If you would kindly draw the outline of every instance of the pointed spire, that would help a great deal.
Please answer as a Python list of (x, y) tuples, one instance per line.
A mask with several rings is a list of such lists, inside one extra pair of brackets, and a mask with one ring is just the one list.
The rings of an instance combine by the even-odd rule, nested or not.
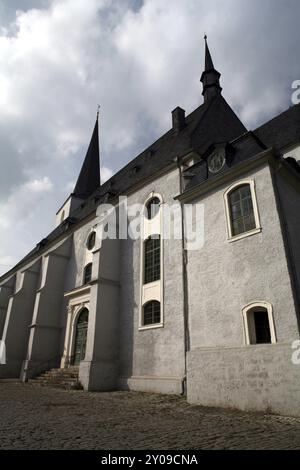
[(98, 126), (99, 114), (99, 108), (98, 106), (97, 116), (91, 140), (79, 175), (73, 194), (78, 197), (84, 199), (88, 198), (100, 185), (100, 167), (99, 144)]
[(203, 85), (203, 91), (202, 93), (204, 97), (205, 102), (212, 98), (218, 94), (221, 94), (222, 89), (219, 80), (221, 75), (214, 67), (213, 61), (210, 52), (207, 41), (207, 35), (204, 36), (205, 44), (205, 69), (202, 75), (200, 80)]
[(206, 33), (204, 37), (205, 43), (205, 71), (213, 70), (214, 69), (214, 65), (211, 56), (207, 41), (207, 37)]

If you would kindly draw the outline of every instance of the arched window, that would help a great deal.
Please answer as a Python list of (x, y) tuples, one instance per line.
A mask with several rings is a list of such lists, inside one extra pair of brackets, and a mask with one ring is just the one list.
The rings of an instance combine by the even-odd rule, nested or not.
[(160, 204), (161, 202), (159, 198), (157, 197), (153, 197), (146, 205), (146, 213), (147, 217), (149, 220), (154, 218), (158, 213), (160, 209)]
[(230, 213), (232, 229), (232, 235), (235, 236), (253, 229), (256, 227), (255, 222), (254, 212), (251, 191), (249, 184), (245, 184), (233, 190), (229, 195)]
[(160, 235), (151, 235), (144, 243), (144, 284), (147, 284), (156, 281), (160, 279)]
[(254, 181), (250, 180), (242, 181), (231, 186), (225, 193), (225, 203), (229, 238), (240, 238), (240, 237), (259, 232), (261, 229), (259, 219), (258, 210), (255, 192)]
[(246, 339), (246, 343), (250, 345), (253, 344), (270, 344), (276, 342), (275, 330), (273, 318), (272, 307), (271, 305), (265, 302), (257, 303), (251, 304), (243, 309), (244, 323)]
[(90, 263), (86, 265), (84, 269), (84, 284), (86, 284), (90, 282), (92, 277), (92, 263)]
[(143, 324), (144, 326), (156, 324), (159, 324), (161, 321), (160, 302), (156, 301), (150, 301), (144, 306), (143, 311)]
[(92, 250), (94, 248), (96, 240), (96, 232), (94, 231), (92, 231), (89, 235), (87, 239), (87, 241), (86, 245), (88, 250)]

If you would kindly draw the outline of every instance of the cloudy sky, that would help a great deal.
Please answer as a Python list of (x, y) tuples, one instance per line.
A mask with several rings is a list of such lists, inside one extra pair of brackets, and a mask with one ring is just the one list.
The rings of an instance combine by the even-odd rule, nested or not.
[(216, 68), (222, 73), (223, 94), (250, 130), (291, 105), (291, 83), (300, 77), (299, 50), (300, 0), (173, 0), (169, 2), (160, 0), (0, 0), (0, 273), (5, 272), (54, 228), (55, 212), (72, 190), (87, 148), (96, 117), (97, 103), (101, 103), (101, 156), (102, 178), (106, 179), (135, 156), (170, 127), (171, 117), (170, 112), (178, 105), (190, 112), (202, 102), (199, 80), (203, 67), (204, 55), (203, 34), (207, 33)]

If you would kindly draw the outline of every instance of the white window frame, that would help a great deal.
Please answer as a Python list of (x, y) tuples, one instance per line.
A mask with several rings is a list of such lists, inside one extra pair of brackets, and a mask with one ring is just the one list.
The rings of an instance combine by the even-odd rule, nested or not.
[(269, 302), (263, 301), (259, 301), (257, 302), (253, 302), (245, 306), (242, 310), (244, 331), (244, 344), (247, 346), (264, 346), (253, 342), (252, 339), (255, 335), (255, 328), (254, 324), (250, 320), (250, 315), (252, 311), (260, 308), (267, 311), (268, 315), (269, 324), (271, 339), (271, 344), (276, 344), (277, 342), (275, 326), (273, 314), (273, 306)]
[[(96, 230), (93, 228), (92, 228), (88, 235), (86, 239), (85, 246), (86, 246), (86, 250), (89, 252), (91, 252), (95, 250), (97, 234)], [(95, 234), (95, 242), (93, 247), (92, 248), (88, 248), (89, 241), (91, 236), (93, 235), (91, 234)]]
[[(163, 199), (161, 194), (155, 192), (151, 192), (146, 199), (144, 203), (144, 212), (142, 216), (141, 231), (140, 260), (140, 297), (139, 320), (139, 331), (162, 328), (164, 327), (163, 289), (164, 269), (163, 260), (164, 256), (163, 249)], [(150, 236), (155, 234), (160, 235), (160, 279), (151, 283), (144, 284), (144, 272), (145, 242)], [(144, 306), (151, 301), (158, 301), (160, 304), (160, 323), (148, 325), (144, 325), (143, 319), (144, 317)], [(147, 205), (151, 199), (155, 198), (156, 196), (160, 201), (160, 211), (151, 219), (147, 219)]]
[[(227, 225), (228, 242), (232, 242), (260, 233), (262, 230), (259, 213), (257, 200), (255, 186), (255, 181), (252, 179), (244, 179), (234, 183), (224, 192), (223, 196), (224, 200), (225, 210)], [(243, 185), (248, 185), (250, 186), (255, 222), (255, 228), (246, 232), (237, 235), (233, 235), (229, 197), (232, 191)]]

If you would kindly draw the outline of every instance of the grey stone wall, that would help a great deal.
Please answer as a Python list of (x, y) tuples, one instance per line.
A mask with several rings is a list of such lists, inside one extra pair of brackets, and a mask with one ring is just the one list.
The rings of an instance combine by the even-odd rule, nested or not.
[(197, 202), (204, 203), (205, 219), (205, 242), (201, 250), (188, 253), (188, 288), (191, 349), (201, 347), (242, 346), (244, 342), (242, 308), (251, 302), (266, 301), (272, 304), (276, 333), (278, 342), (291, 341), (299, 337), (294, 304), (283, 241), (271, 178), (269, 167), (267, 165), (250, 174), (246, 174), (242, 177), (255, 179), (256, 192), (262, 232), (246, 238), (229, 243), (227, 239), (227, 229), (223, 197), (224, 191), (229, 187), (230, 183), (207, 195)]
[(248, 411), (252, 410), (294, 416), (300, 416), (300, 365), (294, 365), (291, 360), (293, 351), (290, 344), (277, 344), (273, 345), (259, 345), (237, 348), (200, 348), (189, 352), (187, 356), (187, 366), (188, 370), (187, 383), (187, 398), (189, 403), (199, 403), (206, 406), (217, 406), (242, 409)]
[(64, 288), (65, 292), (67, 292), (83, 284), (83, 272), (85, 264), (86, 256), (86, 243), (88, 235), (91, 229), (95, 223), (95, 218), (77, 229), (73, 235), (73, 242), (71, 250), (70, 259), (67, 269)]
[(300, 297), (300, 242), (299, 244), (300, 236), (300, 186), (299, 182), (285, 171), (281, 171), (276, 177), (276, 181), (278, 186), (281, 203), (287, 225), (288, 241), (290, 245), (290, 251), (293, 261), (293, 266), (295, 270), (299, 299)]
[[(189, 322), (190, 326), (191, 348), (187, 355), (187, 397), (189, 402), (212, 406), (221, 406), (239, 408), (247, 410), (258, 410), (300, 416), (300, 367), (292, 364), (292, 342), (299, 338), (296, 314), (286, 256), (269, 166), (266, 165), (243, 177), (254, 179), (262, 232), (231, 243), (227, 239), (227, 234), (223, 195), (229, 184), (200, 199), (205, 206), (205, 243), (203, 249), (198, 252), (189, 253), (188, 262)], [(257, 345), (245, 346), (244, 339), (242, 309), (250, 302), (266, 301), (272, 304), (277, 343), (273, 345)]]
[[(164, 327), (162, 328), (139, 331), (140, 278), (141, 240), (121, 240), (120, 245), (120, 374), (122, 378), (140, 377), (136, 381), (126, 382), (129, 387), (141, 390), (154, 390), (158, 387), (148, 378), (170, 378), (176, 380), (181, 379), (185, 373), (184, 331), (183, 310), (182, 257), (181, 240), (163, 240), (164, 268)], [(169, 204), (175, 203), (173, 199), (179, 192), (179, 175), (177, 170), (160, 177), (128, 197), (128, 204), (144, 203), (151, 192), (159, 193), (163, 198), (164, 203)], [(161, 390), (174, 390), (173, 385), (169, 387), (161, 384)]]

